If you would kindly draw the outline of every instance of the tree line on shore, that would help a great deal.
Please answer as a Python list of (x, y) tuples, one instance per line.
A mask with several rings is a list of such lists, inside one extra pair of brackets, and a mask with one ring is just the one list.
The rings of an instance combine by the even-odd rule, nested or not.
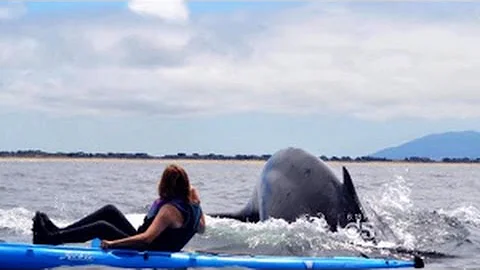
[[(81, 158), (122, 159), (180, 159), (203, 160), (257, 160), (264, 161), (268, 160), (271, 156), (270, 154), (256, 155), (236, 154), (238, 155), (227, 155), (211, 153), (207, 154), (201, 154), (195, 153), (191, 154), (183, 153), (171, 154), (159, 156), (153, 156), (146, 153), (96, 153), (74, 152), (65, 153), (61, 152), (51, 153), (38, 150), (21, 150), (17, 151), (0, 151), (0, 158), (10, 157), (23, 158)], [(435, 160), (425, 157), (409, 157), (402, 159), (391, 159), (366, 156), (357, 157), (353, 158), (349, 156), (344, 156), (340, 157), (334, 156), (328, 157), (323, 155), (318, 157), (324, 161), (358, 162), (392, 162), (399, 161), (421, 163), (443, 162), (448, 163), (480, 163), (480, 158), (472, 159), (467, 157), (463, 158), (451, 158), (447, 157), (440, 160)]]

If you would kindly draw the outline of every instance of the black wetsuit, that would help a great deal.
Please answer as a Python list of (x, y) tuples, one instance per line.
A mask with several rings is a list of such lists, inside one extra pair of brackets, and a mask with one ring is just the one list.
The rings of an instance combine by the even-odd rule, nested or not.
[(108, 240), (115, 240), (138, 234), (146, 231), (162, 206), (169, 203), (176, 207), (182, 214), (184, 221), (182, 227), (178, 228), (166, 228), (153, 242), (148, 245), (137, 245), (125, 248), (145, 250), (168, 251), (172, 252), (181, 250), (195, 234), (198, 230), (200, 219), (202, 212), (200, 205), (188, 203), (181, 200), (170, 200), (166, 201), (158, 199), (153, 204), (145, 218), (143, 223), (137, 231), (127, 219), (115, 206), (111, 205), (105, 206), (93, 213), (65, 228), (52, 233), (44, 244), (81, 243), (97, 238)]

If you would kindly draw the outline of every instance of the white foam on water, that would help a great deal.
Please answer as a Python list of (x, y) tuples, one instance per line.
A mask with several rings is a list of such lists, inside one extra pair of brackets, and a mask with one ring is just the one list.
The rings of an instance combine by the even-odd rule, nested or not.
[(314, 255), (317, 251), (337, 250), (358, 251), (355, 242), (366, 243), (360, 236), (356, 237), (342, 229), (335, 233), (330, 231), (324, 218), (299, 218), (295, 222), (289, 223), (281, 219), (270, 219), (262, 222), (254, 223), (246, 223), (231, 219), (221, 218), (213, 218), (207, 216), (207, 230), (203, 237), (220, 239), (233, 245), (245, 245), (249, 248), (254, 248), (267, 246), (272, 247), (278, 247), (290, 249), (302, 253), (310, 253)]
[(32, 218), (35, 212), (33, 212), (21, 207), (16, 207), (9, 209), (0, 209), (0, 229), (6, 229), (11, 230), (18, 234), (31, 234)]
[[(324, 218), (300, 218), (293, 222), (289, 223), (281, 219), (270, 219), (266, 221), (255, 223), (248, 223), (226, 218), (214, 218), (207, 215), (206, 218), (207, 227), (205, 233), (199, 236), (207, 240), (220, 240), (234, 246), (243, 246), (248, 249), (262, 248), (266, 246), (276, 248), (282, 248), (289, 247), (300, 254), (305, 254), (316, 255), (326, 251), (334, 251), (341, 250), (354, 253), (363, 252), (367, 254), (372, 251), (379, 251), (382, 247), (389, 248), (398, 246), (398, 243), (387, 241), (381, 241), (377, 243), (366, 241), (362, 238), (360, 234), (355, 235), (340, 227), (337, 232), (331, 232)], [(144, 214), (128, 214), (127, 217), (132, 224), (137, 227), (143, 222)]]
[(472, 205), (464, 205), (452, 210), (447, 210), (441, 209), (438, 211), (440, 214), (444, 214), (448, 216), (457, 218), (462, 221), (466, 223), (470, 223), (476, 226), (480, 226), (480, 209)]

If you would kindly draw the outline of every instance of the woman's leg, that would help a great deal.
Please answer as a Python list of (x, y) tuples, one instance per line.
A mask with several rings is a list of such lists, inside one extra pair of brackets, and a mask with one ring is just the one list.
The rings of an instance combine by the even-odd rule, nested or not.
[(55, 232), (48, 231), (45, 224), (41, 219), (34, 226), (36, 229), (34, 236), (34, 244), (48, 244), (55, 245), (67, 243), (83, 243), (95, 238), (99, 238), (105, 240), (114, 240), (132, 236), (131, 232), (125, 232), (118, 228), (112, 224), (105, 221), (97, 221), (84, 225), (78, 226), (74, 228), (65, 229)]
[[(124, 232), (127, 234), (132, 235), (136, 233), (136, 229), (131, 224), (128, 220), (115, 206), (111, 205), (106, 205), (98, 210), (74, 223), (62, 229), (59, 229), (60, 231), (72, 229), (95, 223), (100, 221), (104, 221), (107, 223), (109, 223), (119, 230)], [(46, 214), (43, 214), (42, 217), (47, 228), (55, 232), (57, 227), (50, 220)]]

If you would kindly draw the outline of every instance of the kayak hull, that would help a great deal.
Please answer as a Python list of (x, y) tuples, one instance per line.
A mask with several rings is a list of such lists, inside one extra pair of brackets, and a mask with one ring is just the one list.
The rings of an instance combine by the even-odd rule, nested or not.
[(160, 252), (125, 250), (118, 249), (114, 250), (103, 250), (99, 248), (91, 247), (61, 246), (39, 245), (16, 243), (0, 243), (0, 269), (36, 269), (53, 268), (63, 266), (79, 266), (92, 265), (122, 268), (184, 268), (207, 267), (211, 268), (230, 267), (243, 267), (257, 269), (363, 269), (412, 268), (418, 265), (412, 261), (392, 260), (356, 257), (310, 257), (276, 256), (238, 255), (200, 253), (196, 252)]

